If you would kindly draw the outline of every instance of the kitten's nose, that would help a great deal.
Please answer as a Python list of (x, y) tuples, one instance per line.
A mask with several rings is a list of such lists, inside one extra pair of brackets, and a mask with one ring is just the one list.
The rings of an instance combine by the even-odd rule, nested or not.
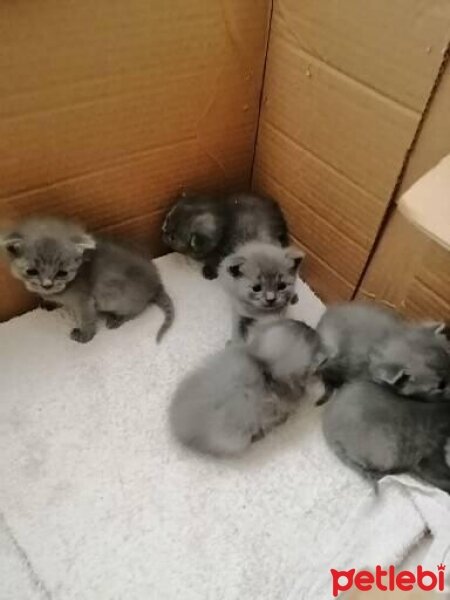
[(44, 279), (41, 283), (41, 284), (44, 289), (48, 289), (52, 287), (53, 283), (50, 279)]
[(272, 292), (267, 292), (266, 296), (265, 296), (267, 304), (271, 304), (270, 305), (274, 303), (276, 298), (274, 293)]

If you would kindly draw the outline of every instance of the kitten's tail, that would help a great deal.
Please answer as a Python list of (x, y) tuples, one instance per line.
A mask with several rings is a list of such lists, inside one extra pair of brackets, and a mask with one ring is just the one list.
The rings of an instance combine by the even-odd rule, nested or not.
[(170, 297), (167, 293), (163, 287), (161, 287), (160, 291), (156, 298), (155, 298), (154, 302), (163, 312), (165, 316), (165, 319), (157, 334), (156, 339), (158, 344), (173, 323), (175, 315), (175, 311), (173, 303)]

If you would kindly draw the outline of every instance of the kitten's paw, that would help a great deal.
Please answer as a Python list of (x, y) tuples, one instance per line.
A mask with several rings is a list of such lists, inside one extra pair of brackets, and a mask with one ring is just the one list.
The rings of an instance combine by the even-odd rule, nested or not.
[(117, 315), (113, 314), (107, 314), (105, 324), (108, 329), (116, 329), (121, 326), (125, 322), (125, 318), (122, 316)]
[(95, 335), (95, 331), (91, 330), (82, 330), (79, 328), (74, 328), (71, 332), (70, 336), (72, 340), (73, 340), (80, 343), (86, 343), (90, 341)]
[(46, 301), (41, 299), (39, 302), (39, 306), (44, 310), (49, 311), (49, 312), (59, 308), (58, 304), (51, 302)]
[(294, 294), (291, 299), (290, 302), (291, 305), (293, 305), (297, 303), (298, 303), (299, 299), (297, 294)]
[(218, 276), (217, 268), (210, 265), (204, 265), (204, 266), (202, 270), (203, 275), (206, 279), (211, 280), (216, 279)]

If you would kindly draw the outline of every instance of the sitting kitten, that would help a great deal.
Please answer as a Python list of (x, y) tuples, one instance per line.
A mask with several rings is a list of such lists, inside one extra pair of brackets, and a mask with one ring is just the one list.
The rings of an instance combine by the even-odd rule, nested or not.
[(288, 230), (281, 209), (274, 200), (256, 195), (240, 193), (218, 198), (206, 195), (192, 195), (182, 194), (167, 215), (162, 228), (164, 242), (175, 251), (186, 254), (203, 263), (203, 273), (206, 278), (213, 279), (217, 277), (217, 272), (220, 262), (236, 248), (247, 242), (257, 240), (274, 244), (284, 247), (288, 245)]
[(398, 392), (407, 396), (421, 395), (435, 399), (450, 398), (450, 346), (444, 336), (439, 334), (442, 328), (441, 324), (416, 324), (407, 322), (394, 312), (369, 304), (348, 303), (331, 307), (326, 311), (319, 323), (317, 329), (328, 357), (322, 368), (321, 374), (330, 389), (356, 378), (371, 380), (395, 387)]
[(72, 340), (84, 343), (90, 341), (96, 332), (98, 314), (105, 315), (107, 328), (116, 328), (139, 314), (151, 303), (157, 304), (165, 313), (165, 320), (157, 335), (158, 342), (173, 322), (174, 312), (172, 301), (165, 291), (156, 267), (152, 262), (116, 244), (95, 238), (78, 225), (67, 221), (50, 218), (37, 218), (24, 221), (2, 239), (2, 244), (6, 249), (13, 275), (22, 281), (27, 289), (39, 295), (45, 304), (65, 306), (75, 314), (76, 326), (71, 333)]
[(262, 242), (249, 242), (224, 259), (220, 266), (219, 273), (220, 282), (231, 298), (233, 309), (233, 339), (246, 338), (248, 326), (256, 320), (264, 320), (278, 318), (284, 315), (289, 304), (296, 302), (295, 285), (298, 270), (304, 255), (301, 251), (291, 248), (283, 248)]
[(291, 320), (283, 320), (255, 327), (249, 344), (232, 344), (213, 356), (202, 366), (186, 377), (178, 387), (170, 407), (170, 422), (173, 433), (181, 443), (198, 451), (217, 456), (231, 456), (244, 452), (252, 442), (261, 439), (272, 429), (284, 422), (296, 409), (299, 401), (308, 394), (316, 391), (315, 386), (317, 382), (312, 375), (319, 343), (318, 337), (313, 330), (303, 323)]
[(377, 479), (389, 473), (411, 473), (450, 493), (450, 469), (445, 459), (445, 443), (450, 434), (450, 408), (448, 403), (420, 402), (398, 396), (394, 391), (370, 382), (357, 381), (345, 385), (337, 391), (328, 404), (323, 415), (323, 430), (326, 439), (331, 448), (342, 461), (364, 474)]

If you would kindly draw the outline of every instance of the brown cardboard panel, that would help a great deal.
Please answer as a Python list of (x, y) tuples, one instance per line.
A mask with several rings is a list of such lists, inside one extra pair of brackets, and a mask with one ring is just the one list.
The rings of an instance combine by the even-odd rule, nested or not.
[[(450, 319), (450, 253), (407, 220), (397, 209), (385, 231), (362, 283), (359, 295), (370, 295), (380, 300), (394, 305), (407, 314), (417, 318), (438, 318)], [(400, 189), (401, 193), (405, 191), (446, 155), (450, 153), (450, 72), (447, 67), (430, 105), (418, 138), (410, 157)]]
[(269, 175), (261, 171), (261, 186), (267, 194), (278, 199), (282, 207), (290, 230), (295, 238), (299, 240), (307, 249), (311, 249), (326, 264), (332, 268), (335, 263), (339, 264), (339, 275), (351, 285), (356, 284), (357, 279), (365, 263), (366, 253), (362, 247), (343, 235), (341, 231), (335, 228), (324, 218), (318, 215), (304, 204), (298, 201), (296, 197)]
[[(442, 51), (447, 43), (450, 20), (450, 5), (444, 0), (434, 2), (377, 0), (336, 2), (332, 0), (308, 0), (299, 4), (291, 0), (275, 0), (265, 78), (253, 180), (255, 187), (268, 194), (276, 183), (284, 192), (280, 199), (291, 207), (303, 206), (291, 217), (292, 234), (349, 285), (356, 285), (411, 146), (443, 59)], [(296, 200), (296, 204), (286, 200), (290, 195)], [(318, 216), (327, 221), (324, 226)]]
[(267, 174), (288, 185), (290, 190), (299, 201), (340, 231), (347, 237), (366, 249), (370, 248), (385, 209), (384, 203), (331, 168), (294, 141), (276, 129), (265, 120), (258, 130), (258, 145), (265, 150), (258, 152), (255, 163), (253, 183), (256, 189), (264, 189)]
[[(0, 214), (2, 218), (14, 219), (24, 215), (46, 214), (63, 215), (83, 220), (89, 227), (94, 228), (117, 223), (143, 214), (151, 210), (166, 208), (171, 200), (182, 188), (197, 190), (206, 188), (219, 189), (226, 185), (232, 187), (246, 187), (248, 179), (248, 167), (250, 156), (244, 149), (229, 149), (228, 161), (233, 153), (233, 167), (228, 171), (226, 179), (217, 163), (198, 146), (195, 141), (181, 143), (169, 148), (160, 148), (142, 153), (109, 167), (6, 198), (0, 199)], [(222, 152), (226, 152), (229, 143), (225, 141)]]
[(168, 250), (163, 244), (161, 234), (161, 228), (166, 212), (167, 211), (159, 211), (143, 215), (117, 224), (112, 226), (105, 227), (100, 230), (99, 234), (108, 236), (119, 241), (124, 240), (139, 251), (141, 251), (152, 257), (157, 257)]
[(385, 231), (358, 293), (358, 297), (366, 297), (395, 307), (406, 315), (426, 319), (450, 319), (450, 254), (443, 248), (410, 223), (403, 215), (395, 211)]
[(426, 319), (430, 318), (446, 320), (450, 317), (450, 306), (448, 300), (433, 293), (431, 289), (423, 285), (419, 280), (415, 279), (411, 283), (406, 297), (404, 303), (403, 312), (413, 318), (419, 319)]
[(282, 18), (284, 26), (296, 45), (308, 53), (349, 76), (415, 110), (421, 111), (427, 99), (441, 63), (443, 51), (448, 43), (450, 27), (450, 14), (447, 0), (348, 0), (342, 1), (328, 0), (279, 0), (275, 4), (276, 13)]
[(335, 272), (315, 254), (311, 250), (294, 238), (293, 243), (302, 248), (306, 253), (306, 257), (301, 269), (301, 278), (308, 283), (308, 284), (323, 301), (336, 302), (340, 300), (348, 300), (352, 297), (353, 287)]
[[(257, 0), (200, 0), (151, 3), (146, 0), (131, 0), (125, 5), (107, 0), (70, 2), (47, 0), (43, 3), (0, 3), (0, 36), (2, 40), (0, 99), (0, 222), (31, 214), (53, 213), (78, 218), (97, 230), (107, 227), (130, 236), (142, 237), (153, 248), (159, 230), (149, 215), (159, 214), (182, 187), (198, 189), (249, 188), (256, 130), (270, 6)], [(23, 306), (10, 286), (3, 286), (0, 302), (0, 319), (12, 315), (14, 306)]]
[(236, 148), (244, 144), (250, 152), (256, 125), (266, 31), (267, 7), (257, 2), (241, 4), (236, 0), (226, 2), (199, 0), (193, 2), (149, 3), (143, 0), (133, 0), (120, 10), (113, 8), (108, 0), (101, 0), (94, 5), (87, 0), (71, 3), (52, 0), (38, 6), (31, 3), (1, 3), (0, 12), (2, 91), (0, 104), (4, 118), (0, 130), (1, 156), (0, 197), (98, 169), (122, 160), (130, 154), (194, 139), (213, 156), (226, 127), (234, 133)]
[(432, 168), (445, 156), (450, 153), (450, 68), (448, 64), (433, 98), (418, 140), (413, 149), (408, 164), (399, 192), (399, 197), (428, 171)]
[(398, 210), (417, 227), (443, 247), (450, 251), (450, 154), (444, 158), (433, 168), (420, 178), (412, 187), (408, 189), (398, 201)]
[[(264, 104), (261, 119), (269, 123), (346, 177), (369, 192), (387, 201), (395, 184), (407, 150), (411, 143), (420, 119), (420, 114), (388, 99), (307, 54), (295, 44), (287, 33), (284, 23), (276, 13), (273, 18), (264, 89)], [(262, 150), (258, 143), (258, 152)], [(392, 59), (395, 60), (394, 48)]]

